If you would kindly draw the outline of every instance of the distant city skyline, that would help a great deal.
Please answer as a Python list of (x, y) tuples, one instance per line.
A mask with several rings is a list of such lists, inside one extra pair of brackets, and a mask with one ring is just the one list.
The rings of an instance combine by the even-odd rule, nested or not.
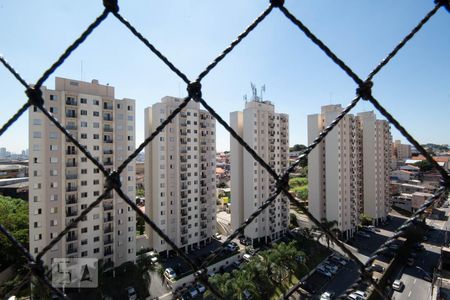
[[(276, 9), (252, 32), (202, 81), (204, 99), (228, 122), (230, 112), (242, 108), (245, 95), (251, 96), (250, 81), (259, 89), (265, 84), (264, 99), (271, 101), (281, 110), (290, 114), (290, 145), (307, 143), (307, 115), (318, 111), (322, 105), (335, 104), (347, 105), (355, 95), (356, 86), (353, 81)], [(450, 144), (449, 136), (446, 130), (450, 125), (447, 115), (450, 108), (450, 61), (446, 59), (450, 49), (450, 39), (442, 38), (442, 28), (450, 27), (450, 20), (445, 9), (441, 9), (374, 79), (373, 94), (420, 143)], [(120, 3), (120, 12), (171, 61), (192, 80), (220, 53), (267, 7), (269, 1), (229, 1), (222, 3), (207, 1), (168, 1), (151, 3), (141, 0)], [(353, 0), (342, 3), (326, 0), (311, 2), (286, 1), (285, 6), (363, 79), (434, 6), (432, 0), (413, 4), (406, 0), (367, 2)], [(186, 85), (113, 17), (109, 16), (43, 85), (53, 89), (54, 76), (85, 80), (98, 79), (100, 83), (115, 85), (118, 97), (126, 96), (136, 100), (137, 145), (144, 140), (144, 108), (157, 102), (164, 96), (186, 96)], [(100, 2), (62, 0), (57, 2), (45, 0), (35, 3), (18, 1), (0, 3), (2, 45), (0, 52), (28, 82), (33, 83), (104, 9)], [(3, 102), (0, 124), (4, 124), (25, 102), (24, 89), (4, 67), (0, 67), (0, 84)], [(24, 114), (0, 139), (0, 144), (16, 153), (28, 147), (27, 142), (28, 120)], [(217, 129), (217, 151), (229, 150), (229, 134), (218, 124)], [(361, 101), (351, 113), (374, 110), (370, 103)], [(393, 128), (393, 139), (406, 140)], [(29, 22), (18, 22), (16, 15), (20, 15)], [(180, 45), (186, 45), (180, 52)]]

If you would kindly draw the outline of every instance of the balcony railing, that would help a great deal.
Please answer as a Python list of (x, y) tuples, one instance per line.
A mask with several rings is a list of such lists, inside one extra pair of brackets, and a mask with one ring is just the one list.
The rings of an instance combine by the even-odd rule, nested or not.
[(66, 150), (66, 155), (76, 155), (77, 154), (77, 150), (76, 149), (72, 149), (70, 150)]
[(113, 226), (108, 226), (104, 227), (104, 228), (103, 232), (106, 233), (111, 233), (113, 230)]
[(111, 204), (103, 204), (103, 207), (104, 211), (108, 211), (113, 209), (113, 205)]
[(104, 253), (105, 256), (108, 256), (113, 254), (113, 250), (109, 249), (110, 250), (105, 250)]
[(72, 195), (66, 198), (66, 205), (78, 204), (77, 203), (77, 197), (73, 195)]
[(104, 222), (112, 222), (113, 220), (113, 216), (108, 216), (104, 217)]
[(76, 241), (78, 237), (77, 236), (76, 234), (71, 234), (73, 235), (68, 235), (66, 236), (66, 240), (67, 242)]
[(113, 139), (104, 139), (103, 142), (106, 143), (113, 143)]
[(66, 167), (77, 167), (77, 163), (75, 162), (66, 162)]
[(76, 210), (67, 210), (66, 213), (66, 217), (72, 217), (78, 215), (78, 211)]
[(113, 128), (109, 127), (105, 127), (103, 128), (104, 132), (113, 132)]
[(113, 150), (103, 150), (103, 154), (113, 154)]
[(71, 247), (67, 249), (67, 253), (69, 254), (76, 253), (77, 252), (77, 248), (75, 247)]
[(111, 238), (106, 239), (104, 241), (104, 245), (112, 244), (113, 243), (113, 239)]
[(66, 112), (66, 117), (69, 118), (76, 118), (77, 116), (76, 112)]
[(66, 180), (73, 180), (78, 178), (78, 175), (76, 174), (66, 174), (66, 177), (65, 175)]
[(77, 125), (66, 125), (66, 129), (69, 130), (77, 130)]
[(106, 166), (108, 166), (113, 165), (113, 162), (111, 161), (105, 161), (102, 163)]
[(66, 188), (66, 192), (73, 192), (77, 191), (77, 186), (67, 186)]
[(65, 103), (67, 104), (65, 105), (69, 105), (76, 106), (77, 104), (77, 100), (72, 98), (67, 98), (69, 99), (66, 99)]
[(103, 118), (103, 120), (108, 121), (113, 121), (113, 117), (109, 115), (105, 115)]
[(103, 109), (112, 110), (113, 110), (113, 105), (112, 104), (108, 104), (104, 103), (103, 107)]

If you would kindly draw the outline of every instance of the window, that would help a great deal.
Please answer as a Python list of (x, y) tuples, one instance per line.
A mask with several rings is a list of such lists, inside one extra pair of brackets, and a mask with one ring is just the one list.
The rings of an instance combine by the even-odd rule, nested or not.
[(83, 139), (87, 139), (87, 134), (85, 133), (81, 133), (80, 138)]
[(81, 110), (80, 113), (82, 115), (87, 115), (87, 110)]
[(99, 253), (99, 248), (96, 248), (92, 251), (95, 253)]
[(99, 225), (95, 225), (93, 228), (94, 231), (98, 231), (99, 229)]
[(87, 174), (87, 169), (81, 169), (81, 174)]
[(87, 126), (87, 122), (85, 121), (81, 121), (80, 126), (81, 127), (86, 128)]
[[(98, 140), (99, 138), (99, 134), (93, 134), (93, 139)], [(98, 147), (98, 146), (97, 145), (97, 147)]]
[(41, 125), (42, 124), (42, 120), (40, 119), (33, 119), (33, 125)]
[(58, 199), (58, 195), (54, 194), (52, 195), (50, 195), (50, 201), (57, 201)]
[(80, 103), (85, 104), (87, 104), (87, 99), (85, 98), (80, 98)]
[(57, 176), (58, 175), (58, 171), (53, 169), (51, 170), (50, 171), (50, 176)]
[(35, 234), (34, 236), (34, 240), (37, 241), (42, 239), (42, 234)]
[(93, 102), (94, 105), (99, 105), (99, 100), (94, 99)]
[(87, 233), (88, 230), (87, 227), (83, 227), (85, 228), (81, 228), (81, 233)]
[(50, 220), (50, 226), (57, 226), (58, 222), (57, 224), (57, 220)]
[(42, 137), (42, 133), (40, 132), (33, 132), (33, 138), (41, 138)]
[(50, 111), (49, 109), (50, 113), (57, 113), (57, 108), (55, 107), (50, 107)]
[(93, 238), (94, 243), (95, 242), (98, 242), (99, 241), (99, 237), (97, 236)]
[(55, 101), (57, 99), (56, 95), (54, 95), (50, 94), (49, 97), (51, 101)]
[(58, 163), (58, 158), (56, 157), (50, 157), (50, 163), (54, 163), (52, 164), (57, 163)]
[(100, 127), (99, 122), (93, 122), (93, 128), (99, 128)]
[(128, 111), (132, 111), (132, 106), (128, 106), (127, 109)]
[(58, 145), (50, 145), (50, 151), (57, 151), (58, 149)]
[(128, 121), (133, 121), (134, 120), (133, 116), (129, 116), (127, 117)]
[(93, 115), (94, 117), (98, 117), (99, 116), (99, 112), (97, 111), (93, 111)]

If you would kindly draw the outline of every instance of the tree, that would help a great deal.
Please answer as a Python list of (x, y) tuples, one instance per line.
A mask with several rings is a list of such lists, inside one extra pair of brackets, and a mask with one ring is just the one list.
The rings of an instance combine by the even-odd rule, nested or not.
[(413, 164), (418, 167), (419, 167), (421, 172), (427, 172), (432, 170), (433, 168), (432, 164), (426, 160), (422, 160), (424, 161), (419, 161)]
[[(18, 241), (26, 248), (28, 248), (29, 234), (28, 207), (28, 203), (21, 199), (17, 199), (0, 195), (0, 222), (14, 237)], [(26, 260), (13, 244), (2, 234), (0, 234), (0, 265), (5, 266), (13, 264), (19, 269), (23, 268), (26, 264)]]
[(217, 188), (227, 188), (227, 186), (225, 182), (220, 182), (217, 184)]
[(290, 227), (293, 228), (299, 227), (298, 221), (296, 215), (294, 213), (290, 213)]
[[(338, 224), (339, 223), (335, 220), (329, 221), (327, 219), (323, 218), (321, 222), (322, 227), (324, 227), (326, 231), (331, 232), (334, 236), (338, 236), (340, 234), (340, 230), (337, 228)], [(320, 229), (321, 228), (315, 227), (316, 231), (320, 232), (319, 233), (317, 237), (318, 242), (323, 236), (326, 240), (328, 249), (330, 248), (330, 244), (331, 238)]]
[(301, 187), (295, 190), (296, 194), (296, 196), (302, 200), (306, 200), (308, 199), (308, 195), (309, 191), (308, 190), (308, 186), (305, 186)]
[(145, 231), (145, 222), (143, 217), (138, 214), (136, 214), (136, 230), (141, 236)]
[(364, 214), (362, 214), (361, 213), (360, 218), (361, 225), (365, 226), (372, 225), (373, 223), (373, 219), (370, 217)]
[(137, 189), (136, 190), (136, 196), (141, 197), (145, 197), (145, 190), (143, 188), (139, 188)]
[[(232, 293), (231, 286), (231, 277), (230, 273), (226, 273), (222, 274), (216, 274), (212, 277), (208, 281), (222, 294), (224, 298), (231, 298)], [(208, 288), (205, 293), (205, 298), (208, 299), (213, 297), (212, 293)]]
[(236, 299), (240, 300), (245, 299), (244, 291), (246, 291), (254, 298), (258, 297), (258, 289), (255, 283), (252, 279), (252, 275), (244, 270), (237, 271), (239, 270), (234, 270), (232, 273), (232, 278), (229, 286), (232, 292), (231, 299)]
[(295, 144), (294, 146), (289, 148), (289, 151), (292, 152), (297, 151), (301, 151), (307, 148), (305, 145), (301, 144)]

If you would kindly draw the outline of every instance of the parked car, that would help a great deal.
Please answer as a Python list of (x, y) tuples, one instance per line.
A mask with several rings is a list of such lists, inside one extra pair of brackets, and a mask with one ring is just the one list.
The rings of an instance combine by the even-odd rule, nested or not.
[(325, 291), (327, 292), (322, 293), (320, 297), (320, 300), (330, 300), (334, 298), (335, 293), (333, 292)]
[(230, 243), (226, 245), (226, 250), (227, 248), (230, 252), (234, 252), (239, 250), (239, 246), (234, 242), (230, 242)]
[(392, 288), (396, 291), (401, 292), (404, 288), (404, 284), (403, 282), (399, 280), (395, 280), (393, 284), (392, 283)]
[(198, 290), (194, 287), (193, 287), (189, 289), (189, 296), (192, 298), (194, 298), (198, 296), (199, 294)]
[(366, 232), (362, 231), (359, 231), (355, 234), (361, 237), (368, 238), (369, 238), (372, 236)]
[(334, 255), (329, 258), (329, 259), (335, 263), (340, 264), (340, 265), (345, 266), (347, 263), (348, 262), (344, 259), (336, 255)]
[(171, 268), (166, 268), (164, 272), (164, 276), (168, 279), (171, 280), (175, 278), (176, 276), (176, 272)]
[(126, 289), (127, 293), (128, 300), (137, 300), (137, 294), (134, 288), (133, 287), (129, 287)]
[(247, 253), (252, 256), (253, 256), (257, 253), (257, 249), (256, 251), (252, 246), (249, 246), (245, 248), (246, 253)]
[(365, 300), (364, 298), (359, 295), (355, 293), (351, 293), (347, 298), (349, 300)]
[(368, 269), (375, 271), (379, 273), (383, 273), (385, 270), (386, 269), (382, 266), (378, 264), (372, 264), (372, 266)]
[(247, 261), (251, 261), (249, 260), (253, 257), (251, 255), (246, 253), (247, 254), (245, 254), (242, 256), (243, 260)]
[(213, 236), (213, 238), (215, 238), (217, 240), (221, 240), (222, 238), (222, 237), (219, 233), (215, 233)]
[(203, 285), (199, 283), (199, 285), (198, 283), (196, 287), (198, 291), (198, 292), (202, 294), (203, 293), (206, 291), (206, 287)]
[(331, 272), (326, 269), (323, 267), (319, 267), (315, 270), (321, 274), (327, 277), (331, 278), (332, 276)]
[(244, 236), (240, 236), (242, 237), (239, 237), (239, 241), (242, 245), (246, 246), (251, 244), (251, 239)]
[(326, 262), (322, 265), (333, 274), (336, 274), (338, 270), (338, 267), (330, 263)]
[(366, 292), (359, 290), (355, 291), (354, 293), (364, 299), (366, 299), (368, 296)]

